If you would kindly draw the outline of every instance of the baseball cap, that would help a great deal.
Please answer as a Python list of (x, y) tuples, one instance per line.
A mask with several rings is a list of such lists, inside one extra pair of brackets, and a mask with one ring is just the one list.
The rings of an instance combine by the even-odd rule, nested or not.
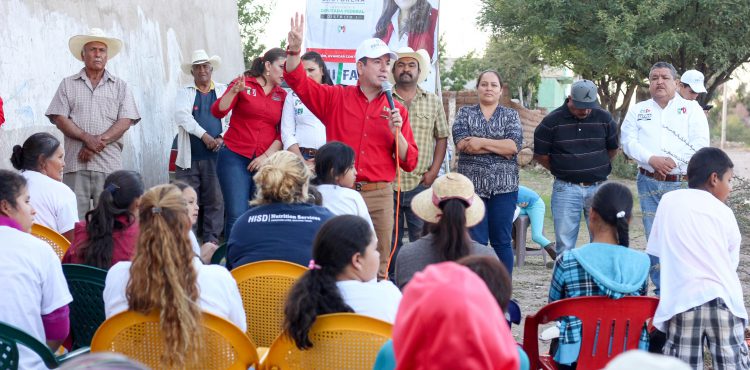
[(598, 89), (596, 85), (590, 80), (581, 80), (574, 83), (571, 88), (571, 96), (574, 106), (579, 109), (588, 109), (599, 108), (597, 91)]
[(365, 57), (370, 58), (378, 58), (387, 54), (391, 57), (389, 58), (394, 61), (399, 57), (392, 51), (389, 48), (381, 39), (375, 38), (370, 38), (372, 39), (367, 39), (360, 43), (356, 50), (355, 55), (355, 62)]
[(706, 93), (707, 91), (704, 85), (704, 75), (700, 71), (694, 70), (686, 70), (680, 78), (680, 82), (689, 85), (695, 93)]

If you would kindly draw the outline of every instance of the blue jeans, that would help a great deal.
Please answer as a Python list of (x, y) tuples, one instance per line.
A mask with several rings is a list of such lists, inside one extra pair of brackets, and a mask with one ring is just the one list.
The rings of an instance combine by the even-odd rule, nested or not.
[(247, 169), (251, 159), (235, 153), (225, 146), (218, 153), (216, 169), (220, 186), (222, 191), (226, 215), (224, 229), (225, 240), (229, 239), (233, 225), (240, 216), (249, 209), (249, 200), (254, 196), (255, 190), (255, 184), (252, 177), (255, 173), (251, 173)]
[[(408, 226), (408, 233), (409, 243), (421, 238), (424, 225), (424, 221), (418, 217), (412, 212), (411, 206), (412, 198), (427, 188), (420, 184), (417, 187), (409, 191), (403, 192), (401, 194), (400, 206), (397, 210), (396, 205), (398, 195), (397, 191), (393, 193), (394, 205), (394, 222), (395, 220), (395, 213), (399, 212), (398, 224), (394, 226), (394, 230), (392, 234), (392, 242), (396, 237), (395, 232), (398, 227), (398, 237), (396, 250), (393, 253), (392, 261), (396, 261), (398, 253), (403, 243), (403, 238), (405, 231), (405, 226)], [(392, 262), (389, 274), (394, 274), (395, 264)]]
[(585, 218), (587, 229), (589, 228), (589, 214), (592, 201), (594, 196), (600, 185), (584, 186), (567, 182), (559, 179), (555, 179), (551, 199), (551, 209), (552, 213), (556, 239), (556, 251), (559, 256), (565, 251), (575, 248), (578, 237), (582, 211)]
[(531, 231), (532, 241), (539, 245), (542, 248), (551, 243), (543, 234), (543, 230), (546, 207), (544, 202), (540, 196), (534, 203), (528, 205), (520, 210), (520, 215), (527, 215), (529, 218)]
[(480, 244), (485, 245), (489, 242), (500, 260), (505, 266), (509, 273), (512, 274), (514, 259), (513, 251), (511, 246), (513, 217), (515, 212), (517, 197), (517, 191), (506, 193), (493, 195), (487, 198), (483, 197), (481, 199), (485, 203), (486, 211), (484, 218), (475, 226), (468, 230), (472, 239)]
[[(662, 196), (670, 191), (686, 187), (686, 182), (675, 182), (659, 181), (638, 172), (637, 179), (637, 186), (641, 209), (645, 235), (648, 241), (657, 208)], [(649, 255), (651, 262), (650, 277), (655, 286), (654, 294), (659, 295), (660, 291), (660, 266), (658, 257)]]

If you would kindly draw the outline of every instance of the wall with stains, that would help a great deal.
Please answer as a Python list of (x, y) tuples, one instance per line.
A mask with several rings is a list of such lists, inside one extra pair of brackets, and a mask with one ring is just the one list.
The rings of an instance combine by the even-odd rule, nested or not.
[(221, 57), (224, 63), (214, 73), (214, 81), (227, 82), (243, 70), (243, 64), (237, 20), (236, 0), (162, 0), (158, 1), (134, 0), (109, 1), (99, 0), (1, 0), (0, 5), (0, 96), (4, 101), (6, 123), (0, 127), (0, 168), (12, 168), (9, 160), (13, 145), (20, 144), (31, 134), (47, 130), (62, 139), (62, 135), (44, 114), (62, 78), (77, 73), (84, 65), (72, 56), (68, 48), (68, 41), (71, 36), (86, 33), (90, 27), (102, 28), (108, 35), (123, 39), (124, 49), (107, 63), (108, 70), (128, 83), (133, 92), (142, 120), (125, 134), (124, 168), (141, 172), (148, 186), (166, 182), (168, 153), (176, 130), (173, 123), (173, 100), (179, 87), (193, 80), (181, 72), (180, 64), (191, 55), (192, 50), (202, 48)]

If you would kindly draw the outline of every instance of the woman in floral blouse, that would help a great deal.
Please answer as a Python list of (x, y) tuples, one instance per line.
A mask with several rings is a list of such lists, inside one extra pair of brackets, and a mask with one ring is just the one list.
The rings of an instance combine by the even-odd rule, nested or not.
[(522, 130), (518, 111), (498, 105), (502, 91), (502, 80), (496, 71), (488, 70), (481, 73), (478, 78), (477, 87), (480, 104), (463, 107), (458, 111), (453, 127), (453, 136), (459, 156), (458, 163), (458, 172), (468, 177), (474, 184), (476, 192), (486, 204), (486, 213), (484, 219), (469, 231), (472, 239), (484, 245), (489, 242), (510, 273), (513, 267), (513, 254), (511, 244), (511, 232), (519, 181), (519, 170), (516, 157), (522, 142)]

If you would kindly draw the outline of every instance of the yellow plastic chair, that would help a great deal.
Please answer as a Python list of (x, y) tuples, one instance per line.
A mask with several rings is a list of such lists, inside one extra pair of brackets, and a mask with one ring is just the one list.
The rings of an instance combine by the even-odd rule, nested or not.
[(392, 334), (392, 325), (386, 322), (366, 316), (350, 313), (338, 313), (318, 316), (308, 335), (314, 347), (306, 350), (299, 350), (292, 339), (285, 335), (281, 335), (274, 341), (261, 363), (261, 368), (269, 370), (306, 369), (337, 369), (341, 370), (372, 369), (379, 351)]
[(59, 257), (61, 260), (66, 252), (70, 246), (70, 242), (63, 236), (54, 230), (42, 225), (34, 223), (31, 229), (31, 234), (36, 237), (44, 241), (50, 245)]
[(260, 349), (269, 347), (282, 331), (282, 327), (284, 316), (284, 305), (289, 291), (296, 280), (306, 272), (307, 268), (290, 262), (277, 260), (269, 260), (246, 264), (233, 269), (231, 273), (237, 283), (242, 299), (247, 321), (247, 334)]
[[(91, 343), (91, 352), (117, 352), (139, 361), (153, 369), (162, 368), (160, 358), (164, 352), (163, 339), (159, 323), (159, 311), (145, 315), (131, 311), (125, 311), (106, 320), (95, 333)], [(258, 366), (259, 360), (256, 348), (249, 338), (235, 325), (226, 320), (203, 311), (202, 323), (203, 327), (203, 348), (200, 354), (200, 363), (185, 367), (188, 369), (200, 369), (204, 370), (217, 369), (245, 370), (252, 366)]]

